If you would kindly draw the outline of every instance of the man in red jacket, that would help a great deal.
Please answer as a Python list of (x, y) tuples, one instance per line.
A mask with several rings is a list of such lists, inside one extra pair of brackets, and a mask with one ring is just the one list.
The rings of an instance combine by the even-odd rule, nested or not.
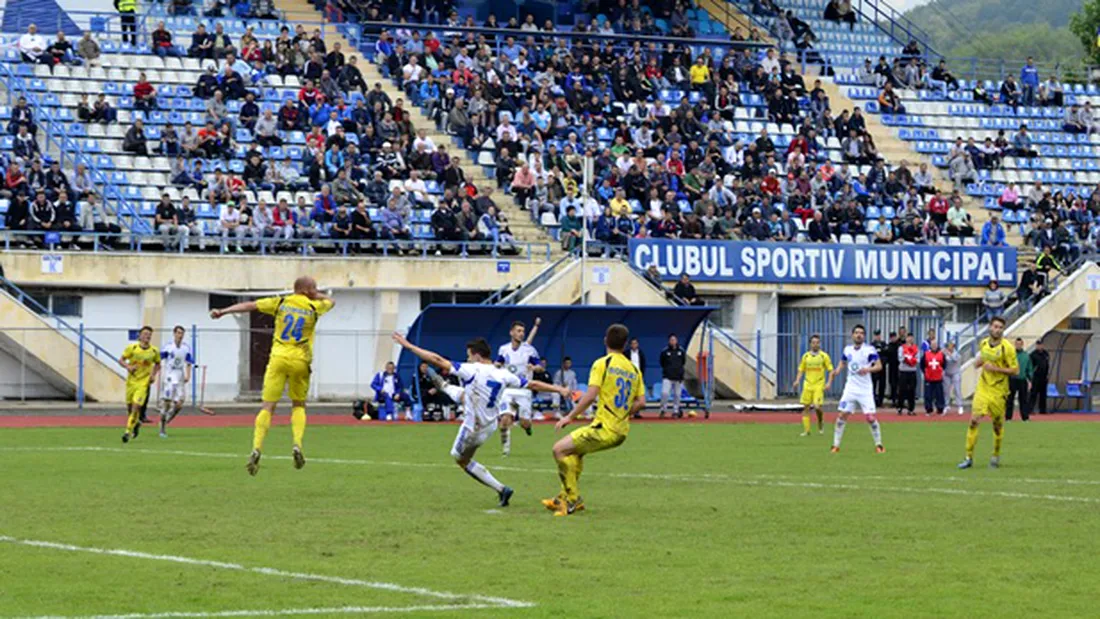
[(898, 348), (899, 370), (898, 376), (899, 380), (899, 414), (915, 415), (915, 398), (917, 382), (917, 373), (919, 369), (919, 351), (912, 334), (908, 334), (903, 344)]
[(945, 415), (945, 402), (943, 386), (945, 355), (939, 346), (936, 338), (933, 334), (928, 340), (929, 348), (921, 356), (920, 365), (924, 375), (924, 401), (926, 416), (932, 415), (933, 409), (937, 415)]

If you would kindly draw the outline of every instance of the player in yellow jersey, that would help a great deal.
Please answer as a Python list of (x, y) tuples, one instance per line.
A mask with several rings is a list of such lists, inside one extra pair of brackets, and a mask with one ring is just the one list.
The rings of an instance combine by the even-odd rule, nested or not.
[(990, 463), (991, 468), (999, 468), (1001, 445), (1002, 445), (1006, 410), (1006, 403), (1009, 392), (1009, 377), (1018, 375), (1018, 362), (1014, 346), (1002, 337), (1005, 325), (1004, 318), (996, 317), (991, 320), (989, 327), (989, 336), (981, 342), (975, 368), (979, 372), (978, 381), (972, 404), (972, 414), (966, 437), (966, 458), (958, 465), (958, 469), (967, 469), (972, 467), (974, 450), (978, 437), (981, 419), (986, 416), (990, 417), (993, 426), (994, 440), (993, 453)]
[(126, 429), (121, 442), (126, 443), (138, 436), (141, 425), (140, 420), (141, 410), (148, 396), (150, 384), (157, 379), (160, 368), (160, 353), (157, 347), (150, 344), (154, 329), (144, 325), (139, 332), (138, 342), (128, 344), (118, 361), (128, 372), (125, 395), (128, 415)]
[(306, 423), (305, 402), (309, 391), (315, 327), (318, 319), (334, 307), (333, 300), (318, 291), (314, 278), (304, 276), (295, 280), (292, 295), (263, 298), (257, 301), (239, 303), (223, 309), (211, 311), (211, 317), (216, 319), (225, 315), (258, 311), (275, 317), (275, 328), (269, 360), (265, 373), (262, 394), (262, 407), (255, 420), (253, 448), (245, 469), (252, 475), (257, 475), (263, 446), (276, 405), (286, 388), (292, 404), (291, 420), (293, 441), (292, 454), (295, 468), (300, 469), (305, 465), (302, 444)]
[(575, 430), (558, 441), (553, 448), (553, 454), (558, 466), (562, 489), (558, 496), (543, 501), (543, 505), (554, 512), (554, 516), (567, 516), (584, 508), (578, 489), (579, 477), (583, 469), (583, 457), (588, 454), (617, 447), (626, 440), (632, 416), (646, 406), (643, 376), (624, 353), (629, 337), (629, 331), (623, 324), (613, 324), (607, 330), (605, 336), (606, 356), (599, 358), (592, 366), (589, 374), (587, 391), (570, 413), (556, 423), (556, 429), (561, 430), (598, 400), (599, 404), (593, 423)]
[(804, 407), (802, 417), (803, 433), (799, 436), (809, 436), (811, 432), (811, 422), (810, 413), (811, 409), (815, 409), (819, 434), (823, 434), (823, 409), (824, 395), (829, 385), (827, 378), (833, 370), (833, 365), (828, 354), (820, 349), (820, 336), (815, 334), (810, 337), (810, 349), (802, 356), (794, 383), (794, 388), (798, 389), (801, 382), (800, 402)]

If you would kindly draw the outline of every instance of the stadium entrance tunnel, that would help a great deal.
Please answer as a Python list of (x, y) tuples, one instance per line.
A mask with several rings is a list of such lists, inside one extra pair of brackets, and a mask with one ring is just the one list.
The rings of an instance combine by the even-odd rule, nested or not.
[[(579, 385), (587, 385), (587, 372), (593, 362), (605, 354), (604, 335), (608, 326), (619, 322), (629, 328), (631, 338), (637, 338), (647, 360), (644, 377), (648, 392), (662, 381), (658, 355), (666, 346), (670, 334), (675, 334), (683, 347), (716, 307), (540, 306), (448, 305), (429, 305), (409, 327), (408, 338), (417, 345), (459, 362), (466, 361), (465, 343), (477, 337), (486, 338), (494, 355), (499, 346), (510, 341), (509, 331), (513, 322), (521, 320), (530, 330), (537, 316), (541, 322), (533, 344), (542, 359), (547, 359), (547, 370), (551, 376), (561, 367), (562, 359), (567, 356), (572, 359)], [(415, 356), (403, 349), (398, 360), (398, 374), (404, 376), (415, 376), (419, 362)]]

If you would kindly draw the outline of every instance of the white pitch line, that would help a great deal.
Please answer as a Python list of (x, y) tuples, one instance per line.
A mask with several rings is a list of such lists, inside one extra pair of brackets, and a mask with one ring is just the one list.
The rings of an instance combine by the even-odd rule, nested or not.
[(351, 606), (328, 608), (309, 608), (266, 610), (239, 610), (200, 612), (179, 611), (175, 612), (115, 614), (111, 615), (49, 615), (22, 617), (14, 619), (191, 619), (250, 617), (270, 617), (339, 614), (375, 614), (487, 609), (501, 609), (501, 606), (486, 604), (451, 604), (447, 605), (420, 605), (400, 607), (374, 606)]
[[(763, 475), (738, 477), (716, 474), (588, 473), (587, 476), (600, 476), (621, 479), (635, 479), (697, 483), (726, 483), (748, 486), (867, 491), (889, 491), (893, 492), (995, 497), (1073, 503), (1100, 503), (1100, 497), (1086, 497), (1070, 495), (1022, 493), (1018, 492), (925, 487), (862, 485), (850, 483), (829, 483), (813, 481), (787, 481)], [(22, 448), (1, 449), (11, 451), (81, 451), (115, 453), (132, 453), (197, 457), (238, 459), (240, 455), (223, 453), (143, 449), (130, 449), (89, 446), (90, 447)], [(313, 458), (309, 461), (315, 463), (362, 466), (388, 466), (410, 468), (453, 468), (450, 464), (348, 459)], [(555, 475), (558, 470), (495, 465), (494, 470)], [(861, 478), (889, 481), (906, 478), (893, 478), (885, 476), (865, 476)], [(930, 481), (948, 481), (965, 479), (957, 476), (944, 478), (929, 478)], [(1009, 483), (1026, 480), (1013, 478), (1003, 478), (1004, 482)], [(285, 456), (274, 456), (267, 459), (291, 460)], [(1074, 480), (1083, 483), (1092, 483), (1085, 480)], [(860, 476), (846, 478), (860, 480)], [(1058, 481), (1051, 479), (1050, 484)]]
[(132, 558), (214, 568), (219, 569), (253, 573), (291, 579), (306, 580), (395, 592), (454, 601), (470, 600), (475, 603), (505, 608), (525, 608), (535, 606), (532, 603), (477, 594), (464, 595), (418, 587), (411, 587), (385, 582), (378, 582), (317, 574), (293, 572), (267, 567), (250, 567), (235, 563), (207, 560), (174, 555), (153, 554), (139, 551), (80, 546), (46, 541), (21, 539), (5, 535), (0, 535), (0, 543), (4, 543), (55, 550)]

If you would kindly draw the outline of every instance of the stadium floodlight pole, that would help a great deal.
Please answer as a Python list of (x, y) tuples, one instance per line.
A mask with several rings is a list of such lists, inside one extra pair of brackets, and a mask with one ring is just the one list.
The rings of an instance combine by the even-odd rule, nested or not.
[(583, 196), (582, 211), (583, 234), (582, 239), (581, 272), (580, 283), (581, 281), (581, 305), (587, 305), (587, 244), (589, 232), (589, 226), (587, 218), (587, 208), (589, 201), (594, 199), (591, 194), (591, 177), (593, 170), (593, 161), (592, 157), (586, 154), (583, 160), (582, 179), (582, 190), (581, 195)]

